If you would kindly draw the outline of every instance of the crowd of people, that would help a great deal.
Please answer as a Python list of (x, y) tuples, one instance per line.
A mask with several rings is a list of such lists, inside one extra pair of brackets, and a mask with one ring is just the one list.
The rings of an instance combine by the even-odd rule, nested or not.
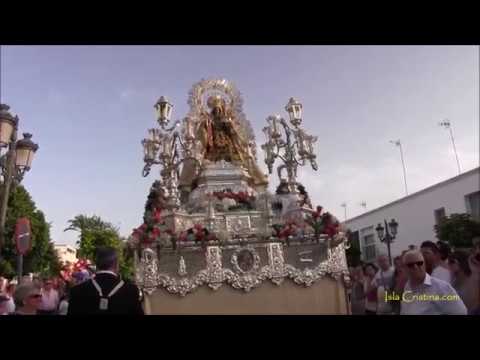
[(349, 290), (349, 297), (351, 308), (351, 314), (356, 315), (463, 315), (469, 314), (480, 315), (480, 240), (475, 238), (473, 250), (452, 250), (448, 244), (440, 241), (436, 242), (428, 241), (423, 242), (419, 248), (411, 246), (393, 259), (393, 267), (386, 255), (382, 254), (377, 257), (376, 263), (363, 263), (356, 267), (350, 269), (352, 281)]
[(60, 276), (56, 277), (41, 277), (32, 275), (22, 276), (19, 282), (17, 278), (9, 279), (0, 277), (0, 315), (17, 314), (24, 314), (67, 315), (70, 288), (80, 282), (77, 279), (72, 282), (65, 282)]
[[(446, 243), (426, 241), (421, 244), (420, 249), (411, 246), (393, 259), (393, 267), (386, 255), (382, 254), (377, 257), (376, 263), (365, 263), (350, 269), (352, 282), (348, 290), (352, 315), (480, 315), (480, 241), (476, 241), (472, 251), (458, 250), (452, 251)], [(19, 280), (0, 277), (0, 315), (38, 315), (135, 314), (142, 315), (141, 294), (135, 284), (122, 280), (118, 274), (118, 255), (114, 248), (102, 248), (97, 250), (96, 269), (95, 273), (84, 270), (74, 273), (70, 282), (58, 277), (46, 277), (24, 276)]]
[(0, 276), (0, 315), (77, 315), (100, 314), (143, 314), (141, 303), (141, 294), (135, 285), (121, 279), (118, 273), (118, 254), (114, 248), (101, 248), (97, 250), (96, 273), (86, 269), (73, 273), (70, 281), (65, 281), (61, 276), (53, 277), (23, 276), (19, 282), (16, 278), (9, 280)]

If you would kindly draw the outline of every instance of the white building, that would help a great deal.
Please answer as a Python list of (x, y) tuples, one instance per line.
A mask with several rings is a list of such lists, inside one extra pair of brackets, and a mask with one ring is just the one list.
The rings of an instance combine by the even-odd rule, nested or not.
[(387, 246), (379, 241), (375, 228), (380, 222), (384, 227), (384, 219), (388, 222), (393, 218), (399, 223), (397, 236), (391, 246), (392, 258), (407, 249), (409, 245), (420, 246), (422, 242), (428, 240), (437, 241), (434, 230), (434, 226), (442, 216), (449, 215), (453, 213), (468, 213), (480, 220), (480, 168), (476, 168), (395, 201), (345, 221), (346, 227), (353, 231), (354, 241), (357, 241), (362, 254), (362, 261), (373, 261), (378, 253), (387, 253)]
[(55, 245), (54, 247), (60, 260), (64, 265), (68, 262), (74, 264), (77, 260), (76, 254), (76, 250), (73, 246), (58, 244), (60, 245)]

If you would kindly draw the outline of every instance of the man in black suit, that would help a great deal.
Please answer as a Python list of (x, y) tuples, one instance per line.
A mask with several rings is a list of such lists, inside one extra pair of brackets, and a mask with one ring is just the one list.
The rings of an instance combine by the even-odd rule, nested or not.
[(68, 309), (68, 315), (99, 315), (108, 314), (125, 315), (129, 314), (140, 315), (144, 314), (141, 304), (139, 290), (134, 284), (121, 280), (118, 275), (118, 259), (116, 249), (109, 247), (97, 249), (96, 264), (97, 271), (95, 277), (72, 288), (71, 291)]

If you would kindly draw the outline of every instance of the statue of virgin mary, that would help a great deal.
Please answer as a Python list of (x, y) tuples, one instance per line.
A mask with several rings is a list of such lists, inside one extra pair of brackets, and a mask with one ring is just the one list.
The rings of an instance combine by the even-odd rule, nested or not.
[(266, 175), (261, 171), (256, 163), (255, 158), (250, 148), (248, 141), (241, 136), (237, 128), (232, 113), (227, 107), (225, 101), (222, 97), (218, 96), (211, 96), (207, 101), (207, 105), (211, 111), (201, 120), (197, 131), (197, 135), (202, 145), (203, 153), (203, 159), (212, 162), (217, 162), (223, 160), (236, 165), (242, 166), (247, 170), (253, 181), (253, 185), (266, 185), (268, 182)]

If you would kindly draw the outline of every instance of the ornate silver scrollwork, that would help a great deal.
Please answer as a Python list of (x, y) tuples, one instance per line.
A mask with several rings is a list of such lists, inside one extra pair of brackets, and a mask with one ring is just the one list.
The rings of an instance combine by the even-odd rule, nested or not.
[(158, 260), (155, 251), (149, 248), (145, 248), (142, 253), (142, 255), (139, 266), (140, 280), (143, 289), (146, 293), (151, 294), (156, 288), (158, 284)]
[(241, 233), (245, 233), (250, 231), (250, 217), (248, 216), (237, 216), (233, 217), (227, 217), (227, 227), (228, 231), (239, 234)]
[(260, 257), (256, 250), (251, 246), (242, 247), (235, 250), (232, 255), (231, 262), (236, 272), (242, 274), (252, 273), (257, 271), (260, 266)]
[(267, 250), (269, 259), (268, 276), (274, 284), (279, 285), (283, 282), (285, 275), (285, 266), (283, 252), (283, 244), (279, 243), (269, 243), (267, 246)]
[[(218, 246), (208, 246), (206, 250), (206, 268), (189, 277), (177, 278), (164, 273), (159, 273), (157, 256), (153, 250), (148, 248), (144, 250), (137, 271), (137, 280), (140, 287), (150, 295), (157, 287), (161, 287), (173, 294), (184, 296), (200, 286), (207, 285), (216, 291), (225, 282), (236, 289), (241, 289), (247, 292), (260, 285), (268, 279), (277, 285), (281, 285), (285, 278), (290, 278), (294, 283), (308, 287), (312, 285), (317, 281), (328, 275), (337, 280), (342, 280), (346, 283), (350, 282), (344, 247), (344, 242), (328, 250), (328, 259), (320, 263), (315, 267), (302, 270), (285, 263), (283, 244), (279, 243), (267, 243), (266, 247), (268, 256), (268, 264), (261, 268), (261, 260), (257, 251), (252, 245), (236, 249), (231, 259), (235, 271), (222, 267), (222, 249)], [(243, 253), (249, 259), (246, 264), (242, 264), (239, 255)]]
[(222, 270), (222, 252), (220, 246), (208, 246), (206, 252), (207, 252), (206, 259), (207, 264), (208, 284), (212, 289), (216, 290), (221, 287), (224, 280), (224, 274)]
[(248, 292), (253, 288), (261, 284), (265, 277), (258, 271), (260, 267), (260, 257), (256, 250), (251, 246), (247, 246), (236, 249), (232, 255), (231, 262), (236, 272), (228, 275), (227, 280), (234, 288), (246, 290)]
[(186, 264), (184, 259), (182, 255), (179, 260), (179, 265), (178, 272), (179, 276), (183, 276), (182, 277), (187, 275)]

